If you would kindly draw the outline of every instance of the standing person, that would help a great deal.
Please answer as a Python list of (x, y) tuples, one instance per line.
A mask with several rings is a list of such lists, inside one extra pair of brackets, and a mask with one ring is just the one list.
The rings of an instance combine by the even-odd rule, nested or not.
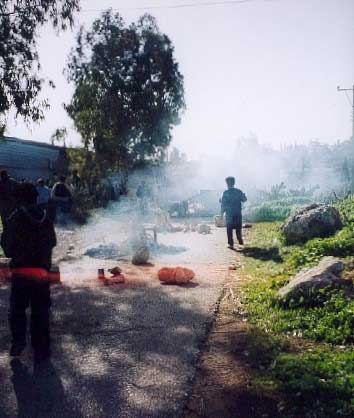
[(10, 266), (13, 273), (10, 300), (9, 321), (12, 337), (12, 345), (10, 351), (10, 356), (19, 356), (26, 346), (26, 309), (31, 306), (31, 341), (34, 352), (34, 359), (36, 363), (50, 357), (49, 309), (51, 304), (48, 272), (51, 267), (52, 250), (56, 243), (56, 237), (53, 224), (48, 218), (45, 211), (37, 207), (37, 200), (38, 194), (35, 186), (26, 182), (20, 184), (16, 187), (15, 194), (17, 201), (17, 209), (10, 215), (8, 227), (1, 236), (1, 244), (7, 257), (11, 258)]
[(72, 172), (71, 181), (71, 183), (76, 190), (80, 190), (82, 185), (81, 179), (79, 175), (78, 174), (78, 170), (74, 169)]
[(146, 185), (146, 181), (142, 181), (140, 185), (138, 187), (136, 193), (136, 195), (139, 201), (140, 211), (143, 213), (141, 214), (145, 214), (148, 206), (148, 202), (150, 197), (150, 193)]
[(52, 190), (52, 198), (56, 206), (64, 217), (69, 213), (71, 209), (72, 199), (72, 192), (70, 188), (66, 183), (66, 176), (59, 176), (59, 182), (55, 183)]
[(235, 187), (235, 177), (227, 177), (225, 180), (228, 188), (223, 194), (221, 202), (221, 215), (226, 214), (226, 221), (228, 244), (229, 248), (234, 249), (233, 231), (235, 228), (236, 232), (237, 239), (240, 245), (243, 245), (242, 232), (242, 203), (247, 201), (246, 195), (240, 190)]
[(44, 178), (40, 178), (37, 180), (37, 184), (36, 188), (38, 195), (37, 200), (37, 204), (40, 208), (45, 210), (48, 209), (48, 205), (51, 198), (51, 193), (49, 189), (45, 184)]
[(10, 215), (14, 209), (15, 205), (14, 191), (16, 185), (16, 181), (9, 176), (6, 170), (2, 170), (0, 173), (0, 216), (4, 231), (7, 225), (7, 220)]

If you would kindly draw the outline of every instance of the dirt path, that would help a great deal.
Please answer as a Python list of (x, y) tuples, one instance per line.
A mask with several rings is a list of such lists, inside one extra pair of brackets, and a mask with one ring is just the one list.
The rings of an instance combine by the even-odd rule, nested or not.
[[(252, 370), (248, 360), (248, 353), (250, 340), (249, 335), (249, 329), (239, 301), (239, 295), (241, 283), (236, 271), (228, 271), (215, 320), (199, 361), (195, 378), (192, 394), (185, 410), (184, 418), (274, 418), (279, 417), (277, 405), (280, 400), (264, 393), (259, 393), (252, 385)], [(241, 269), (243, 256), (239, 254), (236, 258), (236, 267)]]

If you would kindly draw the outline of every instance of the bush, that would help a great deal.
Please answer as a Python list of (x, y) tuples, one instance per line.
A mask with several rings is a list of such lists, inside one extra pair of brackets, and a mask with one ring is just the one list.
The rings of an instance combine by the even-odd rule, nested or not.
[(321, 258), (325, 256), (330, 256), (345, 257), (354, 255), (354, 231), (347, 227), (345, 228), (332, 237), (320, 239), (320, 238), (313, 239), (309, 241), (301, 248), (298, 247), (293, 250), (291, 255), (289, 261), (295, 268), (317, 264)]
[(256, 206), (249, 205), (245, 213), (245, 218), (250, 221), (255, 222), (264, 222), (283, 221), (297, 208), (301, 205), (305, 205), (309, 204), (313, 202), (310, 198), (304, 197), (293, 197), (295, 196), (266, 202), (260, 205), (254, 205)]

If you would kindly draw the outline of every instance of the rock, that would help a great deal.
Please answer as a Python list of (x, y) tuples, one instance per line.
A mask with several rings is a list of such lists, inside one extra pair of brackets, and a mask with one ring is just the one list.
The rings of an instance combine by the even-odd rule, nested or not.
[(191, 270), (187, 268), (179, 267), (163, 267), (165, 268), (161, 268), (158, 272), (158, 279), (162, 282), (170, 284), (185, 284), (192, 280), (195, 276), (195, 273)]
[(316, 297), (320, 289), (337, 287), (346, 288), (352, 286), (352, 282), (349, 280), (345, 280), (340, 277), (345, 264), (335, 257), (324, 257), (317, 266), (303, 269), (291, 279), (289, 283), (278, 291), (277, 295), (280, 300), (286, 303), (291, 300), (298, 301), (303, 298), (304, 302), (314, 302)]
[(250, 223), (244, 223), (242, 226), (242, 228), (247, 229), (252, 228), (252, 224)]
[(204, 223), (203, 223), (198, 226), (198, 233), (201, 234), (209, 234), (211, 233), (211, 229), (210, 226)]
[(108, 270), (113, 276), (121, 275), (120, 274), (122, 273), (122, 269), (118, 266), (116, 266)]
[(147, 263), (149, 259), (150, 255), (149, 247), (145, 245), (139, 247), (135, 252), (132, 259), (132, 263), (135, 265), (142, 265)]
[(325, 237), (332, 234), (342, 227), (342, 223), (339, 212), (336, 208), (330, 206), (314, 204), (303, 208), (292, 216), (287, 219), (282, 226), (282, 230), (286, 239), (286, 244), (291, 244), (305, 242), (310, 239), (316, 237)]
[(226, 227), (226, 222), (225, 217), (224, 217), (220, 215), (216, 215), (214, 218), (214, 222), (215, 226), (219, 228), (224, 227)]

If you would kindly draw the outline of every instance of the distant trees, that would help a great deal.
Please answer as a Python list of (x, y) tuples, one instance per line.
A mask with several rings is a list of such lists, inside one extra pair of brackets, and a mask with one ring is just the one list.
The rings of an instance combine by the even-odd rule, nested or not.
[(0, 136), (4, 133), (7, 112), (13, 107), (17, 115), (21, 116), (27, 121), (40, 121), (43, 117), (43, 111), (48, 105), (47, 101), (38, 99), (44, 81), (39, 75), (40, 66), (37, 48), (37, 29), (49, 21), (56, 30), (64, 30), (73, 24), (74, 13), (79, 9), (79, 0), (43, 0), (39, 1), (25, 0), (0, 0)]
[(66, 127), (61, 127), (63, 128), (57, 128), (53, 134), (52, 134), (50, 139), (53, 146), (55, 143), (59, 143), (58, 144), (62, 143), (65, 148), (66, 144), (66, 141), (68, 134)]
[(174, 56), (174, 48), (169, 38), (159, 30), (155, 19), (149, 15), (142, 16), (137, 23), (126, 25), (121, 16), (108, 11), (95, 21), (88, 32), (82, 27), (77, 37), (77, 45), (71, 54), (67, 70), (67, 79), (75, 84), (75, 90), (71, 102), (65, 107), (82, 137), (86, 149), (93, 148), (101, 163), (109, 166), (120, 165), (129, 165), (149, 159), (160, 159), (171, 140), (171, 131), (174, 125), (179, 124), (181, 111), (185, 108), (183, 78)]
[(340, 141), (334, 144), (325, 144), (318, 141), (312, 141), (308, 144), (287, 146), (280, 149), (273, 149), (258, 142), (252, 135), (250, 138), (242, 138), (236, 143), (234, 171), (240, 184), (252, 185), (258, 188), (270, 190), (272, 185), (285, 183), (286, 187), (295, 190), (305, 188), (314, 188), (317, 184), (323, 191), (340, 190), (344, 195), (349, 192), (354, 192), (354, 165), (353, 144), (352, 140)]

